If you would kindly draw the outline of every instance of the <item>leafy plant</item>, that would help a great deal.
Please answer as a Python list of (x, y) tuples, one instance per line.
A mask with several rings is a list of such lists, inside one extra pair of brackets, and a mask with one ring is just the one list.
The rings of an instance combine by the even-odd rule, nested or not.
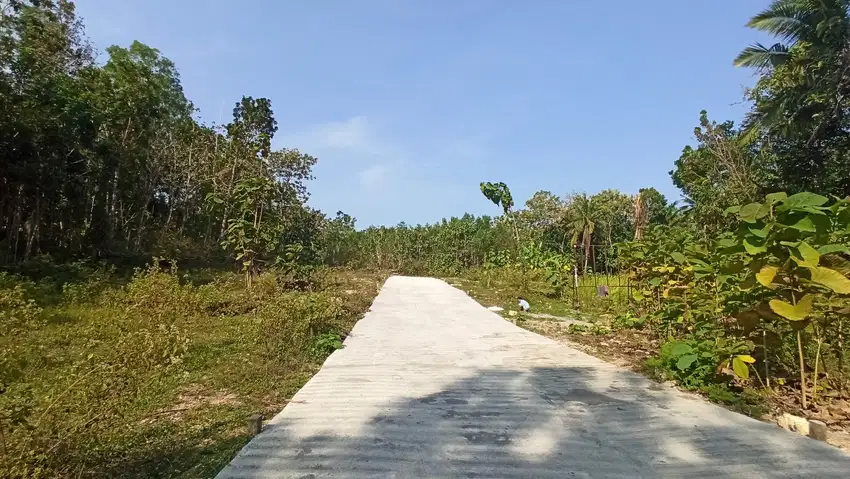
[[(232, 215), (228, 220), (228, 226), (221, 244), (224, 249), (232, 253), (241, 265), (245, 274), (246, 286), (250, 288), (254, 277), (258, 274), (258, 263), (277, 248), (282, 230), (278, 217), (273, 214), (273, 203), (279, 200), (281, 189), (274, 179), (264, 177), (248, 177), (236, 183), (231, 200)], [(217, 202), (223, 201), (213, 196), (212, 201)]]
[(686, 387), (695, 389), (706, 385), (723, 381), (722, 375), (732, 375), (744, 380), (749, 379), (749, 367), (755, 360), (746, 353), (753, 349), (752, 343), (745, 341), (730, 341), (723, 338), (700, 340), (693, 339), (670, 341), (662, 345), (659, 358), (649, 364), (663, 368), (666, 373)]
[[(745, 251), (748, 274), (743, 283), (745, 287), (756, 287), (762, 300), (761, 306), (753, 308), (766, 320), (780, 319), (786, 321), (795, 334), (798, 352), (802, 406), (807, 407), (807, 393), (803, 336), (803, 330), (811, 329), (817, 336), (818, 349), (815, 355), (815, 365), (819, 364), (821, 347), (823, 343), (822, 333), (829, 322), (837, 313), (832, 306), (834, 301), (850, 296), (849, 262), (841, 255), (850, 254), (847, 242), (850, 213), (850, 199), (838, 200), (829, 205), (829, 198), (811, 193), (800, 193), (790, 196), (783, 193), (768, 194), (763, 202), (730, 208), (728, 212), (736, 215), (742, 224), (737, 233), (737, 247)], [(817, 388), (817, 366), (813, 378), (813, 390)]]
[(315, 338), (312, 350), (313, 355), (319, 358), (323, 358), (326, 357), (336, 350), (343, 348), (343, 343), (338, 333), (328, 332), (319, 335)]

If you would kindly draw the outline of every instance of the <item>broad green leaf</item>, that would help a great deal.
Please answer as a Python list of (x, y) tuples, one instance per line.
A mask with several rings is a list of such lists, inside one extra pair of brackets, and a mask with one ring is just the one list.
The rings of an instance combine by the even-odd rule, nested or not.
[(778, 192), (776, 193), (771, 193), (766, 195), (765, 198), (766, 202), (770, 204), (774, 204), (781, 201), (785, 201), (788, 197), (785, 192)]
[(751, 223), (755, 222), (760, 216), (759, 216), (762, 204), (758, 203), (751, 203), (742, 207), (738, 213), (739, 218), (746, 222)]
[(661, 284), (661, 278), (656, 277), (651, 279), (647, 282), (652, 286), (657, 287)]
[(756, 359), (749, 355), (738, 355), (737, 358), (746, 363), (751, 364), (755, 363)]
[(840, 244), (831, 244), (829, 245), (825, 245), (818, 248), (818, 252), (822, 255), (837, 253), (841, 253), (850, 254), (850, 249), (846, 245)]
[(829, 232), (832, 228), (832, 223), (829, 217), (824, 215), (813, 215), (809, 217), (813, 223), (815, 228), (815, 232), (819, 234), (824, 234)]
[(749, 369), (747, 364), (738, 357), (737, 356), (732, 359), (732, 368), (734, 372), (739, 378), (744, 380), (749, 378)]
[(728, 214), (736, 214), (741, 211), (741, 206), (737, 205), (729, 207), (724, 211)]
[(673, 260), (680, 264), (685, 263), (687, 260), (685, 256), (682, 253), (678, 252), (674, 252), (670, 254)]
[(825, 212), (830, 210), (828, 208), (820, 207), (802, 207), (797, 210), (821, 216), (825, 216), (828, 214)]
[(815, 232), (816, 228), (814, 223), (811, 217), (807, 214), (807, 215), (802, 217), (797, 221), (790, 224), (785, 224), (785, 226), (804, 232)]
[(756, 236), (760, 238), (766, 238), (772, 228), (772, 224), (768, 224), (760, 229), (752, 227), (748, 228), (749, 232)]
[(723, 248), (727, 248), (735, 246), (739, 243), (733, 239), (727, 238), (726, 238), (719, 240), (717, 243), (718, 247)]
[(671, 350), (671, 355), (676, 357), (691, 353), (693, 352), (693, 348), (689, 344), (682, 342), (677, 342), (672, 345)]
[(780, 206), (777, 210), (784, 211), (804, 207), (821, 206), (828, 202), (828, 198), (811, 192), (801, 192), (793, 195), (787, 198)]
[(697, 360), (698, 356), (694, 354), (688, 354), (679, 358), (676, 365), (677, 369), (684, 372)]
[(811, 275), (811, 281), (827, 287), (840, 294), (850, 294), (850, 280), (839, 272), (829, 268), (816, 266), (809, 268)]
[(817, 267), (820, 259), (820, 255), (817, 250), (807, 243), (804, 241), (796, 248), (800, 256), (799, 258), (795, 256), (794, 259), (800, 266), (807, 267)]
[(756, 275), (757, 281), (764, 286), (772, 289), (774, 287), (772, 284), (778, 270), (777, 266), (765, 265)]
[(773, 311), (780, 316), (791, 321), (800, 321), (805, 320), (812, 308), (813, 296), (809, 295), (805, 295), (795, 306), (784, 301), (777, 299), (770, 300), (769, 304), (772, 311)]
[(743, 242), (744, 247), (747, 253), (751, 255), (755, 255), (767, 252), (767, 248), (764, 246), (753, 245), (747, 238)]

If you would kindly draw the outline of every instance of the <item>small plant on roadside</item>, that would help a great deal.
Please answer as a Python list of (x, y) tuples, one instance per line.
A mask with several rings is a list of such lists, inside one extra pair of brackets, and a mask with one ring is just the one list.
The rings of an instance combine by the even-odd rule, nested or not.
[(630, 310), (616, 316), (612, 322), (612, 329), (640, 329), (644, 327), (645, 323), (645, 317), (636, 316), (633, 311)]
[(582, 334), (588, 332), (589, 329), (587, 325), (574, 323), (575, 324), (570, 324), (567, 329), (568, 333), (571, 334)]
[(694, 339), (670, 341), (661, 346), (659, 357), (647, 360), (647, 366), (654, 370), (666, 379), (674, 379), (686, 388), (695, 389), (709, 384), (728, 381), (730, 376), (735, 376), (743, 380), (749, 378), (749, 364), (753, 363), (755, 359), (745, 353), (752, 350), (753, 344), (745, 341), (730, 341), (723, 338), (699, 340)]
[(332, 332), (319, 334), (315, 339), (311, 351), (314, 357), (319, 358), (325, 358), (335, 351), (343, 348), (343, 343), (338, 333)]

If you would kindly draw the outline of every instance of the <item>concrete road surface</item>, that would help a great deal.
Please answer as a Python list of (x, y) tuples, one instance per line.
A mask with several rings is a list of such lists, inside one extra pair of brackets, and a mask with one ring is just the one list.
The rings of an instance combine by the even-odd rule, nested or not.
[(367, 314), (354, 328), (343, 349), (332, 354), (317, 375), (302, 388), (280, 414), (217, 476), (221, 478), (292, 478), (357, 477), (432, 478), (514, 477), (518, 478), (769, 477), (850, 478), (850, 457), (830, 446), (726, 410), (655, 383), (556, 342), (514, 326), (439, 279), (391, 277)]

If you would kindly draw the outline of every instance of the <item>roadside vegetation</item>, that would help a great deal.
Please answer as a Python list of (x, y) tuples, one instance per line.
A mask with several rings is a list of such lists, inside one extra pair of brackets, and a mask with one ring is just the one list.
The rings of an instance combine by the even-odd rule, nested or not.
[[(0, 362), (3, 374), (2, 405), (3, 450), (0, 465), (4, 477), (73, 477), (102, 476), (125, 477), (212, 477), (247, 442), (246, 418), (258, 412), (270, 419), (318, 369), (326, 356), (338, 348), (352, 326), (367, 310), (383, 276), (337, 270), (318, 271), (310, 278), (307, 291), (293, 290), (279, 274), (270, 271), (259, 277), (249, 292), (238, 274), (212, 269), (178, 270), (149, 266), (123, 278), (107, 267), (75, 263), (58, 267), (28, 263), (30, 276), (0, 273), (0, 294), (4, 327), (0, 336)], [(39, 275), (47, 267), (49, 276)]]
[[(494, 216), (457, 216), (435, 224), (355, 228), (356, 219), (340, 211), (331, 217), (308, 206), (307, 182), (317, 159), (295, 149), (271, 147), (277, 128), (271, 102), (264, 98), (235, 98), (232, 116), (224, 125), (204, 125), (183, 93), (176, 65), (142, 42), (108, 48), (99, 63), (69, 0), (0, 2), (0, 155), (0, 477), (205, 477), (213, 475), (248, 441), (245, 419), (255, 413), (274, 415), (311, 376), (365, 311), (388, 273), (445, 277), (487, 306), (503, 306), (505, 316), (522, 327), (579, 344), (588, 351), (754, 415), (784, 411), (821, 419), (834, 428), (850, 428), (850, 346), (846, 343), (850, 318), (850, 6), (847, 1), (776, 0), (748, 24), (779, 39), (775, 45), (746, 47), (733, 64), (754, 70), (759, 80), (747, 94), (752, 109), (742, 125), (712, 120), (701, 111), (693, 145), (685, 147), (669, 173), (685, 200), (673, 204), (653, 188), (558, 195), (541, 190), (520, 206), (504, 182), (481, 183), (482, 200), (494, 203)], [(533, 314), (510, 314), (519, 295), (529, 300)]]

